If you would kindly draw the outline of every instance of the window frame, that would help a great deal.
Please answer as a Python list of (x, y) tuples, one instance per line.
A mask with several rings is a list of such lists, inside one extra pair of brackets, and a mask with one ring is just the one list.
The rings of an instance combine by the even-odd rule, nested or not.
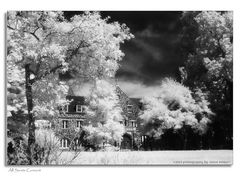
[[(76, 120), (76, 128), (81, 128), (82, 124), (82, 120)], [(79, 122), (79, 126), (78, 124)]]
[[(84, 109), (85, 105), (79, 105), (77, 103), (76, 107), (76, 111), (75, 109), (76, 113), (84, 113)], [(79, 110), (79, 106), (80, 106), (81, 110)]]
[(131, 124), (130, 124), (132, 128), (136, 128), (137, 126), (137, 122), (135, 120), (131, 120)]
[(124, 126), (128, 126), (128, 122), (129, 122), (126, 118), (124, 121)]
[[(133, 105), (129, 104), (127, 106), (127, 113), (130, 113), (128, 114), (133, 113), (132, 111)], [(130, 107), (130, 108), (129, 109), (129, 107)]]
[[(63, 119), (62, 122), (62, 129), (67, 129), (69, 125), (68, 126), (69, 121), (65, 119)], [(67, 124), (64, 124), (65, 123)]]
[(70, 144), (70, 141), (66, 138), (61, 138), (60, 143), (60, 148), (67, 149), (65, 148), (69, 148)]

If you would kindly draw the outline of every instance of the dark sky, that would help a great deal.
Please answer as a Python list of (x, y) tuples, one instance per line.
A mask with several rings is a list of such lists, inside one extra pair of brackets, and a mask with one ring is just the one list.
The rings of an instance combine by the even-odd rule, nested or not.
[[(109, 16), (111, 17), (110, 21), (117, 21), (120, 23), (125, 23), (130, 28), (130, 32), (134, 34), (135, 38), (123, 44), (121, 48), (125, 54), (125, 56), (121, 62), (121, 67), (118, 71), (116, 77), (128, 93), (129, 87), (133, 90), (138, 86), (148, 87), (157, 86), (163, 77), (178, 77), (178, 67), (183, 64), (183, 59), (181, 59), (179, 34), (181, 31), (181, 26), (180, 19), (182, 12), (173, 11), (167, 12), (169, 11), (103, 11), (105, 12), (100, 12), (103, 18)], [(65, 12), (65, 16), (68, 18), (82, 12)], [(129, 91), (130, 96), (133, 91)], [(127, 85), (136, 85), (134, 86), (130, 86)]]

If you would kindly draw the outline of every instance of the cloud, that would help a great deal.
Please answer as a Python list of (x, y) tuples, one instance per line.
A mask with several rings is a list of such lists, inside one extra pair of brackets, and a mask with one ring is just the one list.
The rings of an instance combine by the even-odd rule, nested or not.
[(118, 83), (119, 87), (130, 97), (135, 98), (142, 98), (148, 96), (153, 96), (157, 95), (158, 91), (159, 87), (160, 89), (160, 84), (158, 84), (150, 86), (144, 84), (138, 81), (127, 81), (119, 80)]
[[(134, 80), (136, 81), (128, 81), (124, 79), (121, 79), (117, 81), (117, 83), (124, 93), (126, 93), (129, 97), (136, 98), (142, 98), (148, 96), (153, 96), (157, 95), (158, 90), (160, 87), (160, 81), (154, 85), (146, 85), (144, 84), (140, 81)], [(72, 83), (71, 87), (72, 91), (75, 96), (84, 96), (86, 97), (90, 95), (91, 94), (91, 90), (93, 86), (93, 83), (87, 82), (82, 82), (81, 84), (77, 84), (73, 85)]]
[(155, 38), (159, 38), (163, 36), (159, 33), (154, 32), (154, 28), (153, 25), (147, 25), (149, 26), (141, 31), (136, 32), (135, 36), (140, 37)]
[(86, 97), (90, 95), (91, 94), (91, 90), (93, 86), (93, 83), (89, 82), (83, 82), (77, 83), (73, 80), (70, 80), (69, 83), (69, 85), (71, 89), (70, 89), (73, 93), (70, 94), (74, 94), (76, 96), (84, 96)]
[(178, 67), (182, 65), (183, 61), (177, 50), (176, 45), (172, 43), (177, 39), (175, 39), (176, 35), (165, 35), (167, 36), (154, 38), (148, 37), (142, 37), (136, 36), (136, 38), (125, 44), (122, 49), (126, 55), (121, 62), (121, 66), (117, 73), (117, 78), (125, 78), (133, 80), (141, 81), (145, 84), (153, 84), (157, 81), (164, 77), (177, 77)]
[(148, 55), (154, 60), (159, 61), (163, 59), (162, 51), (157, 47), (159, 46), (155, 46), (154, 43), (152, 43), (146, 40), (140, 38), (136, 38), (132, 41), (136, 44), (136, 46), (139, 48)]
[[(147, 94), (151, 89), (153, 87), (158, 84), (158, 81), (165, 77), (171, 77), (175, 78), (179, 77), (178, 71), (178, 67), (183, 65), (185, 59), (182, 58), (180, 48), (181, 50), (181, 41), (179, 41), (179, 35), (182, 29), (180, 18), (182, 16), (182, 12), (152, 11), (103, 11), (101, 13), (103, 17), (111, 16), (110, 22), (117, 21), (122, 24), (125, 23), (129, 27), (131, 32), (135, 35), (135, 38), (128, 41), (121, 45), (121, 49), (125, 54), (124, 59), (120, 62), (121, 66), (116, 75), (117, 79), (125, 82), (124, 87), (132, 94), (128, 88), (138, 86), (139, 88), (143, 87), (142, 92)], [(70, 11), (65, 13), (69, 15)]]

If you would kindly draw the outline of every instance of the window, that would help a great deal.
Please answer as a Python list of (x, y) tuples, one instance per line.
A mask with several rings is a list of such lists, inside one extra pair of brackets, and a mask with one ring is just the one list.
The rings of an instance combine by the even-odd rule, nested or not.
[(127, 111), (128, 113), (132, 113), (132, 105), (127, 105)]
[(77, 119), (76, 126), (78, 128), (80, 128), (82, 124), (82, 121), (78, 120)]
[(69, 140), (65, 138), (64, 138), (60, 140), (60, 147), (63, 148), (68, 148), (70, 144)]
[(61, 111), (59, 112), (68, 112), (68, 105), (63, 105), (65, 106), (60, 106), (59, 110)]
[(141, 142), (144, 143), (145, 143), (146, 139), (147, 141), (147, 136), (146, 135), (142, 135), (141, 138)]
[(81, 145), (81, 141), (80, 138), (76, 138), (75, 140), (74, 138), (74, 142), (75, 146), (80, 146)]
[(77, 138), (75, 141), (76, 146), (77, 144), (78, 146), (79, 141)]
[(62, 128), (64, 129), (68, 128), (68, 120), (63, 120), (62, 123)]
[(84, 113), (85, 109), (84, 105), (76, 105), (76, 112), (80, 113)]
[(125, 120), (124, 123), (125, 126), (127, 126), (127, 120)]
[(131, 126), (133, 127), (137, 127), (137, 123), (135, 121), (131, 121)]

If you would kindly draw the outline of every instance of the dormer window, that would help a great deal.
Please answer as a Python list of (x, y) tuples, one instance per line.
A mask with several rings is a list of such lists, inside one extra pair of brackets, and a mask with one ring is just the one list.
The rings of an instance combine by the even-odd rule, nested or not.
[(134, 106), (130, 105), (127, 105), (127, 111), (128, 113), (132, 113), (132, 107)]
[(85, 107), (84, 109), (84, 105), (76, 105), (76, 112), (79, 113), (84, 113)]

